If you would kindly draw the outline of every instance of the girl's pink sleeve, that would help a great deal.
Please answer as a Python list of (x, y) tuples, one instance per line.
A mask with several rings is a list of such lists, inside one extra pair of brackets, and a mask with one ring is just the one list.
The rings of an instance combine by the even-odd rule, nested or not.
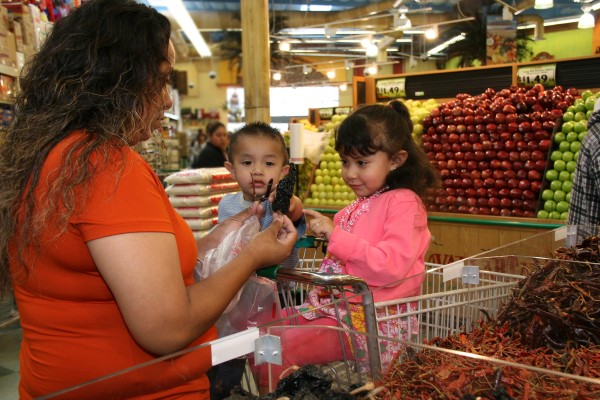
[(429, 245), (430, 235), (427, 225), (427, 215), (424, 207), (418, 199), (403, 199), (405, 200), (394, 199), (385, 207), (380, 207), (381, 212), (376, 213), (370, 210), (368, 214), (368, 224), (379, 224), (383, 226), (368, 230), (374, 233), (384, 231), (380, 239), (372, 238), (373, 245), (365, 235), (360, 235), (356, 232), (350, 233), (336, 225), (331, 236), (328, 248), (330, 253), (345, 263), (346, 273), (363, 278), (371, 286), (382, 286), (424, 272), (424, 255)]

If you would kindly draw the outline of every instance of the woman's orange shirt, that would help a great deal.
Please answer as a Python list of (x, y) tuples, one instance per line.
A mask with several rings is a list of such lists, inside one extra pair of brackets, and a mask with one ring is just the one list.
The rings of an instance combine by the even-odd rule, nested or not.
[[(117, 234), (135, 232), (166, 232), (175, 234), (184, 281), (188, 285), (193, 283), (193, 272), (198, 252), (193, 234), (185, 222), (173, 209), (159, 179), (146, 162), (132, 149), (126, 147), (110, 154), (110, 161), (95, 173), (84, 208), (79, 206), (69, 221), (67, 233), (59, 234), (53, 223), (45, 226), (40, 240), (41, 252), (36, 253), (31, 246), (26, 255), (30, 272), (25, 276), (15, 263), (16, 251), (13, 243), (10, 264), (15, 295), (21, 318), (23, 338), (20, 359), (21, 384), (19, 389), (22, 400), (52, 393), (144, 363), (150, 364), (62, 395), (57, 398), (141, 398), (148, 399), (174, 397), (208, 398), (208, 381), (204, 373), (211, 367), (210, 348), (203, 348), (175, 358), (151, 363), (157, 358), (139, 347), (128, 330), (113, 296), (97, 269), (86, 245), (86, 241)], [(39, 184), (35, 190), (36, 202), (46, 193), (58, 174), (62, 158), (71, 144), (83, 138), (83, 132), (75, 132), (56, 146), (49, 155), (43, 167)], [(216, 332), (213, 328), (189, 347), (196, 346), (216, 338)], [(75, 195), (81, 200), (82, 190), (77, 189)]]

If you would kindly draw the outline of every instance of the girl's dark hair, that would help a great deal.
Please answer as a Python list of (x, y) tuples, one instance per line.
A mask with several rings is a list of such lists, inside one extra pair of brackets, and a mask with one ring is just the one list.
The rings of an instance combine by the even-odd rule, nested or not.
[[(88, 161), (92, 153), (97, 153), (101, 162), (106, 162), (111, 148), (119, 148), (139, 142), (148, 126), (144, 111), (149, 106), (162, 107), (163, 91), (170, 75), (159, 68), (163, 62), (168, 61), (168, 47), (171, 29), (168, 19), (152, 8), (132, 0), (89, 0), (65, 17), (57, 21), (38, 52), (27, 63), (20, 79), (20, 90), (16, 98), (14, 122), (0, 137), (0, 275), (0, 295), (8, 286), (8, 247), (17, 232), (17, 221), (22, 222), (16, 242), (22, 266), (27, 269), (22, 257), (26, 248), (39, 246), (39, 238), (43, 227), (53, 222), (59, 232), (64, 232), (77, 206), (84, 206), (85, 199), (75, 198), (75, 187), (85, 188), (96, 172)], [(85, 139), (74, 144), (64, 153), (58, 173), (43, 202), (37, 204), (33, 194), (39, 181), (48, 178), (39, 174), (50, 151), (71, 132), (79, 129), (86, 131)]]
[(424, 200), (428, 189), (436, 187), (439, 183), (438, 175), (425, 153), (412, 137), (413, 126), (407, 107), (400, 101), (395, 100), (386, 105), (378, 104), (365, 106), (356, 110), (345, 119), (338, 128), (336, 135), (335, 148), (341, 155), (364, 156), (369, 156), (381, 151), (392, 157), (402, 150), (406, 151), (408, 155), (406, 162), (401, 166), (389, 172), (386, 178), (386, 183), (391, 189), (406, 188), (413, 190)]
[(279, 130), (264, 122), (259, 122), (250, 123), (245, 125), (232, 135), (229, 145), (228, 152), (228, 158), (230, 162), (232, 162), (235, 154), (237, 141), (241, 137), (255, 136), (253, 137), (263, 136), (274, 140), (280, 144), (281, 148), (281, 155), (284, 160), (284, 165), (288, 165), (289, 161), (288, 153), (287, 151), (285, 142)]
[(206, 128), (207, 134), (208, 136), (212, 136), (212, 135), (215, 131), (221, 127), (225, 128), (225, 126), (223, 123), (216, 121), (208, 124)]

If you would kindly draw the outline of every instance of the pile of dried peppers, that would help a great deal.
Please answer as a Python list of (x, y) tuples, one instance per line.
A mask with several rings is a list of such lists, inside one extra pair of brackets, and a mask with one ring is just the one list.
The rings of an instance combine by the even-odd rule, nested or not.
[[(597, 236), (590, 236), (573, 248), (560, 248), (555, 251), (554, 258), (538, 265), (524, 266), (532, 270), (517, 286), (512, 295), (500, 309), (495, 320), (480, 323), (470, 331), (443, 338), (435, 338), (427, 344), (446, 349), (461, 351), (528, 366), (586, 377), (600, 379), (600, 264), (600, 240)], [(501, 365), (470, 357), (461, 357), (449, 352), (427, 350), (413, 351), (409, 349), (400, 355), (377, 384), (386, 388), (380, 395), (382, 399), (503, 399), (599, 399), (600, 385), (575, 380), (545, 372), (532, 371), (516, 366)]]

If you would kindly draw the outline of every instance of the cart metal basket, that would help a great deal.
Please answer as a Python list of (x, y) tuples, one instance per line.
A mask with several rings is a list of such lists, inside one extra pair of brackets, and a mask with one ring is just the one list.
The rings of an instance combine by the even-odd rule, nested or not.
[[(366, 336), (369, 361), (367, 376), (375, 380), (387, 366), (381, 362), (380, 354), (389, 339), (420, 344), (435, 337), (444, 337), (460, 332), (469, 331), (479, 320), (494, 318), (501, 303), (507, 298), (518, 281), (523, 278), (521, 265), (525, 262), (515, 257), (508, 261), (503, 257), (471, 259), (466, 263), (458, 263), (448, 266), (427, 265), (428, 269), (424, 276), (411, 277), (406, 279), (424, 279), (420, 296), (375, 303), (366, 283), (359, 278), (347, 275), (335, 275), (316, 273), (325, 252), (326, 242), (315, 238), (303, 238), (299, 243), (301, 248), (299, 261), (295, 269), (278, 268), (275, 275), (281, 292), (282, 306), (292, 316), (287, 324), (294, 325), (300, 316), (295, 307), (303, 302), (308, 291), (316, 287), (324, 287), (342, 294), (341, 299), (331, 299), (337, 307), (348, 308), (349, 299), (360, 294), (365, 315), (366, 331), (361, 333), (351, 326), (350, 330)], [(342, 360), (324, 366), (325, 370), (331, 372), (340, 387), (364, 381), (364, 376), (360, 372), (360, 367), (353, 358), (356, 342), (352, 340), (352, 351)], [(392, 325), (401, 326), (404, 332), (419, 332), (406, 336), (389, 337), (381, 332), (392, 332)], [(339, 314), (336, 307), (338, 326), (342, 327)], [(391, 285), (396, 285), (402, 282), (395, 282)]]

